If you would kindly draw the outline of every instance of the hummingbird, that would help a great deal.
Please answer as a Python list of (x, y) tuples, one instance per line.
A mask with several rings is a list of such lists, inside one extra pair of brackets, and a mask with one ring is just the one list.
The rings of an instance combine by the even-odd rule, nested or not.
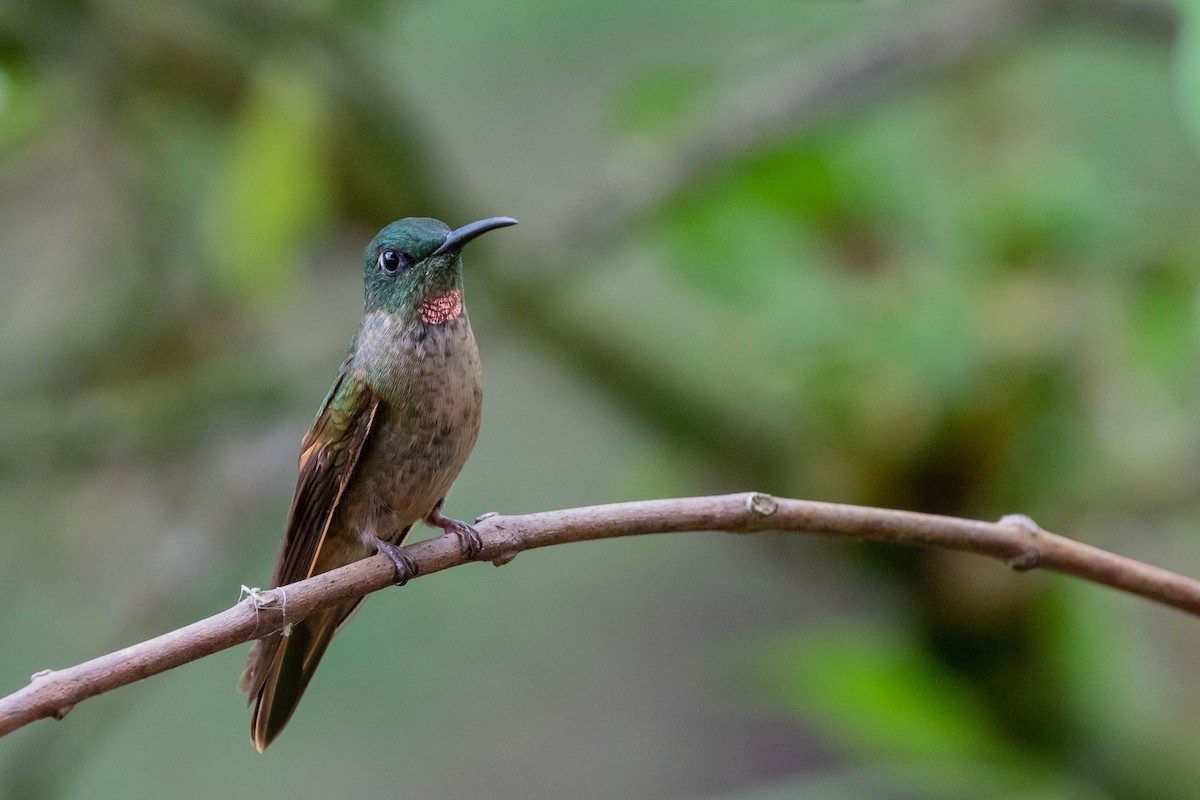
[[(434, 218), (406, 218), (389, 224), (372, 239), (364, 253), (365, 283), (364, 315), (345, 361), (301, 445), (299, 476), (271, 586), (286, 585), (381, 552), (393, 559), (399, 585), (417, 574), (417, 565), (402, 543), (419, 520), (457, 537), (464, 554), (473, 559), (483, 548), (478, 533), (468, 524), (442, 515), (443, 501), (475, 445), (480, 424), (482, 385), (479, 355), (463, 300), (462, 247), (482, 234), (518, 222), (510, 217), (492, 217), (453, 230)], [(315, 614), (256, 642), (240, 684), (252, 704), (251, 742), (260, 753), (278, 736), (290, 718), (333, 636), (361, 605), (362, 598)]]

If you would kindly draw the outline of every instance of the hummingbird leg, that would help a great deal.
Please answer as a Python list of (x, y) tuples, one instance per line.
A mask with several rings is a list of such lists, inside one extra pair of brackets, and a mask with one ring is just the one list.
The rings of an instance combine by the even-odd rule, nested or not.
[(439, 501), (425, 518), (425, 522), (431, 526), (441, 528), (446, 535), (456, 535), (459, 539), (462, 552), (471, 560), (477, 558), (483, 547), (482, 541), (477, 531), (470, 525), (462, 521), (446, 517), (441, 513), (442, 501)]
[(379, 552), (388, 556), (393, 562), (396, 572), (396, 580), (395, 585), (402, 586), (409, 580), (419, 574), (419, 566), (406, 547), (396, 545), (376, 537), (373, 543)]

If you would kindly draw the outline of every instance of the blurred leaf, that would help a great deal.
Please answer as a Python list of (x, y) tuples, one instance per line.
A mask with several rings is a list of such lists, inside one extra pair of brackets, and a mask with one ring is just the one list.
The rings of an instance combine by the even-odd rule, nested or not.
[[(981, 198), (978, 213), (979, 239), (996, 263), (1023, 267), (1036, 266), (1055, 260), (1067, 260), (1093, 238), (1099, 220), (1089, 196), (1096, 188), (1065, 174), (1053, 176), (1050, 169), (1036, 169), (1013, 176), (1008, 183), (995, 186)], [(1057, 172), (1066, 172), (1060, 165)]]
[(1160, 691), (1165, 671), (1138, 614), (1129, 599), (1090, 583), (1065, 581), (1056, 585), (1047, 615), (1040, 620), (1039, 633), (1062, 662), (1064, 699), (1071, 709), (1079, 735), (1074, 745), (1078, 751), (1092, 753), (1095, 778), (1115, 788), (1116, 797), (1176, 798), (1192, 796), (1200, 774), (1194, 755), (1197, 741), (1196, 732), (1175, 719), (1176, 703)]
[(821, 319), (831, 323), (847, 293), (832, 265), (847, 267), (850, 274), (873, 271), (885, 263), (887, 248), (876, 218), (879, 206), (869, 173), (847, 149), (822, 140), (813, 143), (806, 140), (749, 156), (742, 169), (730, 170), (710, 184), (699, 186), (678, 200), (668, 216), (673, 266), (697, 287), (735, 308), (768, 307), (783, 291), (806, 305), (793, 315), (801, 325), (810, 326)]
[(995, 732), (975, 697), (907, 637), (873, 628), (849, 627), (843, 629), (782, 639), (767, 646), (764, 655), (763, 691), (777, 706), (818, 722), (832, 737), (852, 748), (896, 758), (997, 759), (1014, 758), (1012, 747)]
[(811, 137), (754, 156), (745, 167), (739, 180), (748, 192), (770, 206), (794, 218), (825, 227), (841, 225), (846, 218), (857, 216), (868, 217), (868, 212), (880, 208), (880, 191), (875, 184), (877, 178), (846, 138), (826, 134)]
[(793, 714), (816, 726), (844, 747), (869, 757), (890, 776), (891, 786), (907, 786), (924, 797), (1062, 797), (1085, 796), (1063, 788), (1063, 781), (1014, 747), (995, 728), (974, 692), (931, 658), (911, 636), (878, 628), (853, 625), (844, 628), (780, 638), (763, 646), (759, 690), (772, 708)]
[(219, 282), (228, 290), (244, 297), (262, 300), (285, 285), (296, 269), (297, 261), (320, 232), (331, 202), (331, 188), (325, 149), (323, 98), (307, 72), (291, 69), (285, 64), (269, 64), (261, 70), (232, 131), (230, 150), (221, 168), (208, 207), (207, 245)]
[(672, 266), (696, 288), (732, 307), (748, 309), (776, 292), (781, 282), (792, 269), (806, 269), (811, 260), (803, 255), (802, 237), (794, 224), (778, 213), (771, 213), (752, 198), (734, 192), (681, 204), (673, 216), (674, 224), (671, 233)]
[(1197, 316), (1200, 287), (1191, 264), (1168, 264), (1141, 275), (1129, 298), (1129, 333), (1130, 343), (1138, 362), (1148, 367), (1162, 385), (1181, 395), (1180, 399), (1186, 402), (1189, 394), (1196, 389), (1197, 368), (1200, 363), (1200, 330)]
[(41, 84), (41, 79), (25, 61), (15, 54), (0, 53), (0, 154), (17, 149), (31, 138), (46, 120), (47, 110)]
[(694, 69), (664, 68), (650, 71), (640, 79), (617, 91), (610, 118), (619, 131), (657, 138), (670, 136), (678, 133), (690, 110), (696, 107), (704, 90), (710, 82), (702, 72)]

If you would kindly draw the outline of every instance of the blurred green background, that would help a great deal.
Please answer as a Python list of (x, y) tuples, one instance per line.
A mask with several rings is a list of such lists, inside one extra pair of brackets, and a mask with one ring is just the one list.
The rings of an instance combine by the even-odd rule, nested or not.
[[(651, 497), (747, 490), (994, 519), (1019, 510), (1054, 531), (1200, 576), (1200, 20), (1199, 2), (950, 0), (670, 0), (265, 1), (8, 0), (0, 9), (0, 693), (18, 689), (36, 669), (69, 665), (220, 610), (269, 580), (295, 478), (297, 446), (346, 349), (361, 310), (361, 247), (397, 216), (432, 215), (454, 224), (505, 213), (523, 223), (472, 248), (465, 280), (486, 374), (484, 431), (447, 507), (458, 518)], [(376, 595), (332, 647), (289, 729), (264, 757), (249, 747), (240, 647), (81, 705), (63, 723), (40, 722), (0, 741), (0, 798), (142, 797), (877, 798), (1167, 799), (1200, 793), (1200, 632), (1195, 619), (1055, 575), (1019, 575), (976, 557), (798, 537), (695, 535), (611, 541), (528, 553), (502, 569), (472, 565)]]

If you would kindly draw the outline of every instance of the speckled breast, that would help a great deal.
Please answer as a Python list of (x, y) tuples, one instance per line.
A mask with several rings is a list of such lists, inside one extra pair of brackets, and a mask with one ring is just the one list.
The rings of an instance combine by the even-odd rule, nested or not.
[(334, 524), (349, 527), (360, 533), (370, 525), (380, 537), (397, 542), (405, 528), (426, 516), (450, 489), (471, 452), (478, 435), (482, 400), (481, 372), (477, 348), (467, 315), (463, 314), (443, 324), (416, 323), (399, 327), (395, 318), (364, 321), (354, 365), (368, 374), (368, 382), (384, 398), (362, 456), (340, 505)]

